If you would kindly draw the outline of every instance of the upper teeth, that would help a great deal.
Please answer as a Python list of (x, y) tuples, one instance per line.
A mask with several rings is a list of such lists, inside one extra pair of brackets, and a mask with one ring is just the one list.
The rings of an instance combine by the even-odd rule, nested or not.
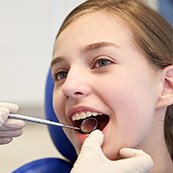
[(88, 112), (82, 112), (73, 114), (72, 119), (73, 121), (87, 118), (88, 117), (102, 115), (100, 113), (87, 111)]

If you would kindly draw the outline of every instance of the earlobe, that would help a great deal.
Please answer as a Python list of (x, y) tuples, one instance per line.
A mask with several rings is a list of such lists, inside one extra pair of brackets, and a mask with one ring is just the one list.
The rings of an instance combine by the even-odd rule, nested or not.
[(157, 104), (157, 108), (166, 107), (172, 104), (173, 104), (173, 65), (172, 65), (165, 67), (163, 70), (164, 78), (163, 83), (163, 87), (161, 92), (160, 97)]

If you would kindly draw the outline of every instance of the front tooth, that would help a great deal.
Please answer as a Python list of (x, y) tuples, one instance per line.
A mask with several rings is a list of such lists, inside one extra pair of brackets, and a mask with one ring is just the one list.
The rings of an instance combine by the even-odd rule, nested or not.
[(94, 112), (92, 112), (92, 115), (95, 116), (100, 115), (98, 113)]
[(84, 112), (81, 112), (80, 115), (80, 119), (85, 119), (87, 116), (88, 115)]
[(86, 116), (89, 117), (93, 114), (89, 111), (87, 111)]
[(85, 112), (80, 112), (82, 113), (77, 113), (72, 116), (72, 120), (75, 121), (76, 120), (85, 119), (87, 116)]
[(72, 118), (73, 121), (81, 119), (80, 118), (80, 114), (77, 113), (73, 115)]
[(78, 113), (75, 115), (76, 119), (77, 120), (81, 119), (81, 115)]
[(72, 116), (72, 119), (73, 121), (87, 118), (88, 117), (101, 115), (99, 113), (87, 111), (88, 112), (83, 112), (77, 113)]
[(74, 121), (77, 120), (77, 114), (74, 114), (72, 117), (73, 122)]

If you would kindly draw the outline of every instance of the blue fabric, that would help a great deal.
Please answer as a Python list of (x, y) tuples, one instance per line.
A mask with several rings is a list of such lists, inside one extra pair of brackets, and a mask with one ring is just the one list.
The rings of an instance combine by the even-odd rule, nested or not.
[(159, 0), (159, 10), (161, 15), (173, 26), (173, 0)]
[[(49, 131), (53, 142), (56, 147), (61, 154), (63, 155), (73, 163), (74, 163), (77, 157), (76, 153), (74, 148), (66, 136), (61, 128), (54, 126), (49, 126)], [(45, 92), (46, 90), (45, 97), (45, 110), (47, 119), (58, 122), (58, 120), (53, 110), (52, 104), (53, 86), (54, 86), (50, 70), (48, 73), (46, 84), (46, 87)]]
[[(63, 155), (68, 159), (69, 159), (69, 162), (56, 158), (45, 158), (33, 161), (29, 163), (28, 163), (12, 172), (13, 173), (69, 173), (77, 157), (76, 153), (74, 148), (64, 133), (62, 129), (55, 126), (49, 126), (48, 128), (53, 142), (59, 152)], [(49, 72), (47, 78), (46, 84), (45, 99), (45, 110), (47, 119), (54, 121), (58, 121), (55, 114), (53, 110), (52, 104), (53, 86), (53, 82), (50, 71)]]
[(13, 173), (69, 173), (72, 167), (72, 164), (68, 163), (68, 162), (61, 159), (55, 158), (46, 158), (44, 159), (36, 160), (25, 165), (12, 172)]

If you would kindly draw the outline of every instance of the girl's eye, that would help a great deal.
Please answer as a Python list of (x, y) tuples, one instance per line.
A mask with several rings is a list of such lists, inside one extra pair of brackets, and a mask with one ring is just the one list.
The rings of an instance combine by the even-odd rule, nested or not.
[(53, 77), (54, 81), (58, 81), (62, 80), (66, 78), (68, 73), (67, 71), (57, 71), (59, 72), (55, 73)]
[(92, 68), (98, 68), (107, 66), (113, 63), (111, 60), (107, 59), (106, 59), (100, 58), (102, 59), (98, 59), (94, 61)]

